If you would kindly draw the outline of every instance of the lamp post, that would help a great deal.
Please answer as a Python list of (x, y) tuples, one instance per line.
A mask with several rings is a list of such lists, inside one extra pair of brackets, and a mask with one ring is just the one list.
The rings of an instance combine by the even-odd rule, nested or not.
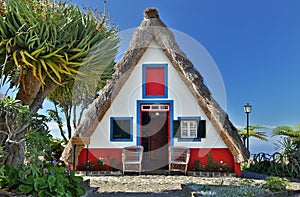
[(248, 103), (245, 105), (244, 106), (244, 110), (247, 116), (247, 144), (246, 145), (248, 146), (246, 146), (249, 151), (249, 115), (251, 111), (252, 106)]

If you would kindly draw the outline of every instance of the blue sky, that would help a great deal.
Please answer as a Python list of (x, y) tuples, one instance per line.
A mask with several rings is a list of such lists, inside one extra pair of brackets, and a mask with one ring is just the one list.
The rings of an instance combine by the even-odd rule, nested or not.
[[(137, 27), (143, 19), (143, 12), (146, 8), (155, 7), (159, 10), (160, 17), (165, 23), (169, 27), (189, 35), (203, 45), (216, 63), (224, 82), (226, 93), (226, 110), (235, 126), (239, 128), (246, 126), (246, 117), (242, 106), (249, 102), (253, 107), (250, 117), (250, 125), (264, 125), (271, 128), (281, 125), (287, 125), (294, 126), (300, 122), (300, 49), (300, 1), (296, 0), (253, 0), (249, 1), (231, 0), (224, 1), (210, 0), (184, 0), (107, 0), (107, 7), (111, 22), (115, 24), (121, 31)], [(272, 144), (275, 139), (267, 143), (250, 139), (251, 152), (258, 152), (262, 151), (273, 152), (275, 148)], [(73, 4), (89, 6), (103, 10), (102, 0), (71, 0)], [(266, 132), (270, 133), (272, 129), (267, 129)]]
[[(108, 0), (107, 7), (112, 21), (123, 31), (130, 28), (136, 28), (143, 19), (143, 11), (150, 6), (158, 8), (161, 19), (171, 28), (185, 33), (192, 37), (205, 47), (215, 61), (222, 76), (225, 85), (227, 98), (227, 111), (235, 125), (245, 125), (245, 116), (242, 106), (248, 102), (254, 107), (251, 115), (251, 124), (259, 124), (271, 126), (284, 125), (294, 126), (300, 122), (300, 54), (300, 2), (295, 0), (288, 1), (270, 0), (239, 1), (191, 0), (184, 2), (180, 0), (165, 1), (149, 0)], [(102, 8), (102, 1), (96, 0), (72, 0), (73, 3)]]
[[(264, 125), (270, 128), (281, 125), (287, 125), (294, 126), (300, 122), (300, 54), (300, 1), (294, 0), (287, 1), (279, 0), (256, 0), (248, 1), (230, 0), (226, 1), (206, 0), (191, 0), (187, 1), (177, 0), (168, 1), (148, 0), (108, 0), (107, 6), (111, 22), (118, 26), (121, 31), (131, 28), (136, 28), (143, 19), (143, 11), (149, 7), (156, 7), (159, 11), (160, 17), (168, 27), (182, 32), (192, 37), (204, 46), (216, 63), (223, 79), (226, 91), (226, 109), (232, 122), (237, 127), (246, 127), (246, 116), (243, 110), (243, 105), (249, 102), (253, 107), (250, 117), (250, 125)], [(278, 139), (271, 139), (271, 142), (263, 142), (251, 139), (250, 144), (250, 149), (254, 154), (261, 151), (274, 152), (273, 142)], [(102, 9), (102, 1), (96, 0), (72, 0), (79, 5), (84, 5)], [(270, 134), (271, 128), (263, 130)]]

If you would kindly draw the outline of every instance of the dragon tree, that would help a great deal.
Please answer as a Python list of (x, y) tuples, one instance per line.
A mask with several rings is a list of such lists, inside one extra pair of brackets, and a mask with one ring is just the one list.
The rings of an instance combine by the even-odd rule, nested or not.
[[(102, 72), (106, 66), (110, 65), (115, 58), (117, 51), (117, 47), (119, 40), (117, 36), (116, 29), (109, 26), (105, 21), (106, 16), (90, 9), (81, 9), (77, 6), (73, 5), (68, 2), (51, 0), (24, 0), (20, 1), (12, 0), (1, 0), (0, 33), (0, 71), (1, 85), (7, 84), (16, 91), (16, 99), (20, 101), (24, 106), (28, 106), (32, 112), (36, 112), (40, 109), (45, 98), (56, 89), (70, 83), (74, 83), (74, 78), (79, 79), (81, 85), (88, 86), (85, 82), (97, 82), (99, 79), (93, 79), (92, 74)], [(0, 115), (0, 147), (3, 146), (4, 158), (3, 164), (8, 163), (16, 165), (23, 162), (22, 157), (17, 156), (24, 148), (24, 143), (20, 143), (23, 139), (25, 128), (21, 127), (17, 130), (11, 130), (9, 125), (5, 124), (5, 119), (3, 114)], [(14, 159), (8, 160), (9, 157)]]

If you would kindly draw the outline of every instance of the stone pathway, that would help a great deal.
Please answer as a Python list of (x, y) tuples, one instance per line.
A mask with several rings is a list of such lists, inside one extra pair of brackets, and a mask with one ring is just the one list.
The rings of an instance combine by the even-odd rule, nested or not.
[[(183, 197), (184, 195), (181, 189), (181, 184), (191, 183), (190, 182), (206, 184), (219, 184), (223, 181), (223, 184), (236, 181), (241, 181), (241, 179), (232, 177), (220, 177), (216, 178), (208, 177), (198, 177), (175, 175), (171, 176), (161, 175), (145, 175), (135, 176), (94, 176), (84, 177), (84, 179), (90, 179), (90, 187), (99, 187), (97, 192), (88, 196), (95, 197), (100, 196), (98, 197), (127, 196), (132, 197), (136, 196), (149, 197), (156, 197), (160, 196), (165, 197), (170, 196), (179, 197)], [(291, 187), (296, 190), (296, 189), (300, 190), (300, 183), (293, 183)], [(255, 182), (261, 182), (261, 180), (255, 180)]]
[(193, 177), (181, 176), (175, 176), (153, 175), (142, 175), (138, 176), (111, 176), (93, 177), (89, 177), (91, 180), (91, 187), (99, 187), (98, 192), (90, 196), (101, 196), (105, 197), (114, 196), (148, 196), (154, 197), (159, 196), (169, 196), (180, 197), (184, 196), (181, 190), (181, 184), (190, 182), (192, 182), (188, 179)]

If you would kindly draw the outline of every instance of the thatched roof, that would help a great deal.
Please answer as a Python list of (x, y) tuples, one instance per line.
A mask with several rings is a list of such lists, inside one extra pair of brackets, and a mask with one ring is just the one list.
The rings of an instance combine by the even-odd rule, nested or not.
[[(111, 79), (104, 88), (100, 96), (94, 101), (83, 122), (76, 129), (74, 136), (90, 137), (108, 109), (125, 82), (129, 77), (132, 71), (135, 67), (146, 50), (149, 46), (151, 42), (155, 42), (163, 51), (179, 74), (182, 79), (197, 101), (199, 105), (213, 125), (233, 155), (235, 162), (239, 163), (249, 158), (249, 152), (244, 146), (236, 129), (230, 121), (228, 116), (214, 99), (209, 90), (203, 83), (203, 79), (199, 72), (195, 70), (192, 63), (180, 49), (175, 39), (174, 35), (161, 20), (159, 17), (158, 11), (154, 8), (148, 8), (144, 14), (144, 19), (140, 25), (136, 30), (134, 34), (129, 48), (126, 52), (123, 57), (115, 66), (116, 71)], [(69, 142), (62, 155), (62, 159), (68, 163), (72, 163), (73, 159), (73, 152), (71, 143)], [(77, 157), (83, 147), (83, 146), (77, 148), (76, 157)]]

